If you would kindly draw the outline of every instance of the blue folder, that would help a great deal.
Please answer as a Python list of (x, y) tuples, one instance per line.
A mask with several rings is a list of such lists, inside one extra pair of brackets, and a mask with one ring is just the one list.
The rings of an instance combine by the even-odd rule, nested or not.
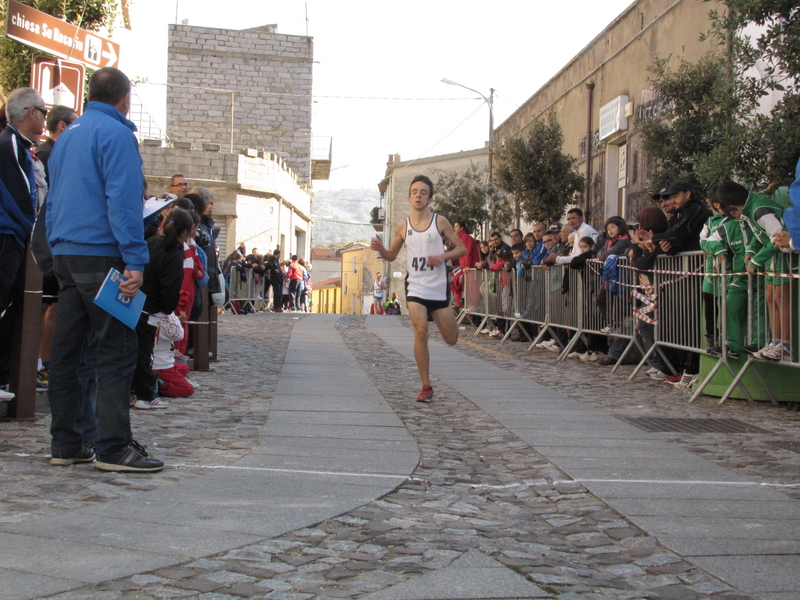
[(94, 303), (122, 322), (130, 328), (135, 329), (139, 320), (146, 297), (144, 293), (140, 291), (133, 297), (124, 297), (119, 289), (119, 282), (127, 280), (116, 268), (111, 268), (97, 294), (95, 298)]

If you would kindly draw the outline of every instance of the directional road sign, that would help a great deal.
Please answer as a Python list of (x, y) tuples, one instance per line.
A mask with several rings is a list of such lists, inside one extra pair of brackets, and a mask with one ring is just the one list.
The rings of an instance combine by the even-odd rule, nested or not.
[(6, 36), (10, 38), (61, 58), (82, 63), (88, 67), (94, 69), (117, 65), (120, 49), (119, 45), (105, 38), (66, 22), (14, 0), (8, 0)]
[(84, 64), (41, 56), (35, 56), (32, 65), (31, 86), (41, 94), (48, 109), (58, 104), (73, 108), (78, 114), (82, 114), (84, 89), (85, 69)]

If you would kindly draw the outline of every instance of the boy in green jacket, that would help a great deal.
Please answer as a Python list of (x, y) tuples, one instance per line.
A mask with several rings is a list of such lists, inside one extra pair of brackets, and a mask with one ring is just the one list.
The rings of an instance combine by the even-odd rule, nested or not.
[(742, 222), (746, 240), (746, 246), (744, 260), (748, 274), (765, 273), (766, 302), (769, 316), (772, 340), (759, 351), (754, 354), (755, 358), (773, 360), (791, 360), (791, 302), (790, 288), (791, 278), (782, 276), (791, 273), (790, 263), (779, 249), (775, 247), (772, 240), (773, 236), (783, 230), (782, 207), (768, 197), (750, 192), (741, 185), (731, 181), (724, 181), (717, 187), (716, 194), (723, 212), (731, 218)]

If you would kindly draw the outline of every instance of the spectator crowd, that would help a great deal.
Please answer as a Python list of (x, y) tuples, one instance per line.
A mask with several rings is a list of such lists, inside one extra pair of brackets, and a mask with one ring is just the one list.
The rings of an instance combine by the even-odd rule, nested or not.
[[(216, 243), (219, 229), (213, 218), (214, 196), (207, 187), (190, 187), (185, 174), (173, 175), (169, 192), (148, 195), (134, 125), (128, 118), (132, 84), (120, 70), (104, 67), (90, 77), (88, 99), (82, 117), (65, 105), (48, 109), (42, 96), (32, 88), (18, 88), (9, 94), (0, 115), (0, 401), (16, 397), (9, 389), (14, 331), (21, 327), (28, 245), (42, 276), (42, 309), (37, 390), (47, 390), (51, 415), (51, 464), (59, 466), (93, 462), (96, 468), (109, 471), (156, 472), (165, 466), (133, 438), (129, 410), (162, 410), (169, 407), (168, 398), (189, 398), (197, 385), (187, 378), (195, 344), (192, 324), (204, 318), (203, 307), (211, 307), (212, 316), (226, 304), (230, 277), (250, 272), (257, 277), (263, 299), (272, 298), (275, 312), (308, 310), (310, 302), (309, 265), (295, 255), (281, 264), (279, 248), (271, 254), (246, 253), (244, 243), (221, 264)], [(143, 299), (141, 311), (136, 307), (130, 327), (111, 315), (135, 305)], [(113, 308), (102, 309), (94, 299), (110, 287)]]
[[(600, 233), (588, 224), (580, 208), (569, 209), (564, 222), (534, 223), (529, 234), (513, 228), (507, 243), (500, 232), (493, 232), (487, 241), (476, 241), (461, 221), (454, 226), (469, 253), (453, 265), (451, 288), (456, 306), (464, 309), (474, 324), (484, 327), (480, 333), (504, 339), (512, 322), (526, 335), (511, 331), (512, 339), (537, 339), (536, 347), (561, 354), (570, 345), (566, 358), (609, 366), (636, 353), (626, 354), (631, 336), (648, 355), (648, 376), (686, 390), (698, 379), (700, 353), (736, 360), (746, 353), (761, 361), (795, 361), (792, 325), (796, 307), (800, 236), (800, 161), (795, 182), (788, 190), (769, 190), (769, 195), (756, 193), (735, 182), (724, 180), (707, 189), (707, 202), (701, 202), (691, 183), (678, 181), (652, 195), (653, 205), (642, 210), (636, 223), (630, 224), (617, 215), (606, 220)], [(560, 290), (564, 306), (581, 302), (587, 331), (572, 341), (566, 322), (550, 322), (544, 332), (526, 316), (536, 299), (530, 295), (548, 293), (548, 286), (531, 287), (531, 281), (543, 281), (539, 275), (560, 268)], [(658, 275), (667, 275), (659, 256), (680, 256), (705, 254), (704, 272), (668, 273), (672, 280), (702, 280), (702, 285), (660, 290), (653, 289)], [(653, 347), (658, 320), (662, 328), (691, 325), (703, 328), (705, 343)], [(623, 336), (619, 313), (610, 306), (621, 301), (627, 303), (636, 326)], [(584, 286), (587, 292), (579, 296), (570, 281)], [(590, 268), (597, 278), (583, 277)], [(578, 270), (578, 279), (569, 275)], [(621, 275), (624, 268), (632, 275)], [(498, 298), (492, 305), (487, 298)]]

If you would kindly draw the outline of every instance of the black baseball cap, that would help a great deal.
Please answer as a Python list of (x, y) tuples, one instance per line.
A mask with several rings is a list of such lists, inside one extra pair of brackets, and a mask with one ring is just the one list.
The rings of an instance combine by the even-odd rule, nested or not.
[(563, 227), (562, 223), (558, 222), (552, 222), (548, 230), (551, 233), (559, 233)]
[(655, 200), (661, 200), (665, 196), (670, 196), (679, 192), (694, 192), (694, 188), (689, 182), (680, 180), (673, 183), (669, 186), (662, 189), (658, 194), (653, 194), (652, 199)]

